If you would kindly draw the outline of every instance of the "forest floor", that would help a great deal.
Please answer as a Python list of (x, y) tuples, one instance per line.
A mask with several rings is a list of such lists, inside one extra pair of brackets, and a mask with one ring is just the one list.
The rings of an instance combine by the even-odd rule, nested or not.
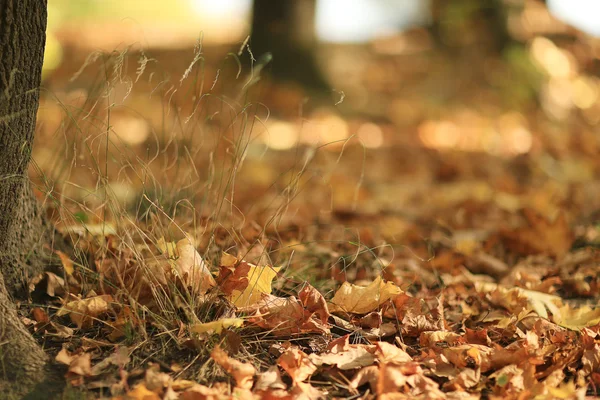
[[(94, 59), (71, 81), (52, 75), (39, 112), (39, 128), (31, 175), (49, 217), (74, 246), (72, 254), (59, 253), (65, 272), (47, 272), (31, 284), (31, 302), (20, 306), (24, 321), (63, 370), (69, 387), (64, 398), (168, 399), (269, 398), (410, 398), (435, 399), (504, 398), (572, 399), (600, 395), (600, 270), (600, 165), (598, 140), (580, 116), (575, 122), (551, 123), (535, 105), (515, 111), (497, 87), (490, 89), (489, 76), (464, 69), (471, 61), (440, 63), (437, 55), (413, 55), (409, 60), (381, 56), (364, 68), (367, 99), (356, 100), (361, 88), (350, 87), (327, 107), (312, 107), (300, 89), (252, 79), (245, 72), (237, 80), (235, 63), (206, 65), (190, 52), (179, 66), (168, 55), (156, 62), (141, 55)], [(511, 71), (496, 64), (495, 82), (505, 82)], [(522, 86), (508, 93), (510, 103), (523, 92)], [(345, 96), (350, 108), (335, 103)], [(159, 75), (170, 67), (177, 73)], [(197, 61), (186, 75), (190, 60)]]

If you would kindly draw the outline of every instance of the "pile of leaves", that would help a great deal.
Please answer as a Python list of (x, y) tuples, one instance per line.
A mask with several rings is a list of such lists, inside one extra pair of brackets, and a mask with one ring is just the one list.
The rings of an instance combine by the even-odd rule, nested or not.
[[(55, 306), (33, 308), (25, 323), (56, 353), (56, 362), (65, 365), (68, 384), (120, 399), (306, 398), (347, 397), (353, 396), (389, 398), (577, 398), (594, 393), (600, 381), (600, 309), (585, 304), (598, 296), (600, 255), (594, 247), (573, 248), (574, 235), (562, 216), (552, 222), (526, 208), (522, 226), (514, 230), (502, 229), (484, 239), (454, 235), (451, 245), (440, 247), (435, 257), (402, 266), (401, 258), (377, 261), (386, 265), (382, 274), (369, 272), (354, 284), (345, 281), (326, 297), (309, 282), (288, 278), (281, 267), (252, 264), (240, 256), (223, 252), (218, 262), (210, 266), (197, 250), (193, 233), (177, 241), (149, 240), (129, 243), (112, 228), (88, 226), (79, 236), (95, 268), (88, 268), (59, 251), (65, 271), (64, 277), (48, 272), (32, 285), (32, 294), (49, 297)], [(528, 255), (511, 267), (490, 253), (494, 242), (514, 254)], [(313, 254), (319, 251), (335, 259), (335, 251), (308, 245), (295, 250)], [(335, 282), (336, 268), (325, 269)]]

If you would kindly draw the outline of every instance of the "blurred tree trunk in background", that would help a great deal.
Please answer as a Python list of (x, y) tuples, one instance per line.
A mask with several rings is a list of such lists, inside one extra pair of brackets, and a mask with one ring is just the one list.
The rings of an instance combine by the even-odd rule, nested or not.
[(27, 173), (33, 142), (39, 98), (47, 16), (47, 4), (45, 0), (0, 0), (0, 391), (25, 387), (43, 378), (43, 369), (46, 362), (46, 355), (21, 322), (12, 299), (23, 292), (24, 284), (31, 275), (39, 274), (44, 268), (42, 249), (47, 230), (43, 215), (32, 192)]
[(315, 25), (315, 18), (316, 0), (290, 1), (274, 0), (254, 0), (251, 31), (250, 48), (256, 60), (261, 61), (266, 53), (271, 53), (273, 58), (270, 64), (266, 69), (273, 78), (280, 81), (285, 81), (299, 84), (310, 91), (319, 92), (329, 91), (329, 86), (322, 74), (317, 62), (314, 49), (316, 44)]

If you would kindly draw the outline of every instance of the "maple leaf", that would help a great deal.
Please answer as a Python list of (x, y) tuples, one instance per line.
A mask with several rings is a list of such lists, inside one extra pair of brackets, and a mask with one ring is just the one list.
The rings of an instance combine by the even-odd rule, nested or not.
[(558, 325), (573, 330), (579, 331), (587, 327), (591, 327), (600, 324), (600, 308), (593, 309), (587, 306), (583, 306), (579, 308), (572, 308), (566, 304), (565, 306), (560, 308), (558, 313), (553, 315), (553, 321)]
[(251, 307), (248, 307), (242, 310), (248, 311), (254, 308), (256, 313), (249, 318), (250, 322), (263, 328), (271, 330), (272, 334), (280, 336), (287, 336), (294, 334), (312, 332), (323, 334), (329, 332), (329, 327), (321, 320), (313, 318), (314, 313), (304, 308), (304, 305), (295, 297), (282, 298), (271, 295), (263, 295), (261, 301)]
[(344, 282), (335, 294), (330, 303), (330, 310), (333, 312), (342, 312), (358, 314), (366, 314), (376, 309), (389, 300), (404, 292), (392, 282), (385, 282), (378, 276), (372, 283), (367, 286), (359, 286)]
[[(246, 307), (251, 306), (257, 303), (261, 300), (263, 294), (270, 294), (272, 290), (271, 283), (278, 273), (280, 268), (269, 266), (256, 266), (252, 264), (243, 262), (245, 265), (241, 271), (247, 271), (247, 276), (244, 277), (243, 274), (236, 275), (236, 279), (247, 279), (247, 286), (242, 284), (237, 288), (231, 288), (231, 293), (229, 297), (233, 304), (239, 307)], [(221, 264), (229, 267), (237, 265), (242, 261), (231, 255), (224, 253), (222, 257)], [(236, 287), (230, 280), (226, 286), (228, 291), (231, 286)], [(244, 290), (240, 290), (243, 286)]]
[(222, 292), (226, 295), (231, 296), (234, 290), (240, 291), (244, 291), (247, 287), (249, 283), (248, 274), (250, 271), (251, 265), (246, 262), (226, 253), (223, 253), (220, 264), (219, 275), (217, 279), (218, 285)]
[(358, 344), (355, 345), (350, 345), (341, 352), (320, 354), (311, 354), (309, 357), (310, 361), (317, 366), (320, 366), (324, 364), (330, 365), (334, 365), (341, 370), (347, 370), (354, 369), (371, 365), (375, 362), (376, 357), (373, 354), (375, 350), (373, 346)]

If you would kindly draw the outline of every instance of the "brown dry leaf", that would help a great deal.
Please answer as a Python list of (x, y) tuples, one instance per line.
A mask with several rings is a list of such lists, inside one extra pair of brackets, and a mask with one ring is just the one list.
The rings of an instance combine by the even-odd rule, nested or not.
[(394, 345), (386, 342), (376, 342), (376, 348), (375, 355), (380, 363), (399, 364), (413, 361), (412, 357), (407, 353), (405, 351)]
[(216, 346), (211, 353), (211, 358), (222, 367), (235, 379), (237, 388), (248, 390), (252, 389), (254, 376), (256, 373), (256, 369), (250, 364), (238, 361), (231, 358), (227, 355), (227, 353), (218, 346)]
[(251, 265), (246, 262), (226, 253), (223, 253), (221, 258), (219, 270), (219, 275), (217, 279), (218, 286), (225, 295), (231, 296), (233, 291), (236, 290), (240, 292), (244, 291), (247, 287), (249, 282), (248, 279), (248, 274), (250, 271)]
[(213, 277), (201, 256), (194, 247), (193, 242), (189, 239), (185, 238), (177, 242), (176, 247), (176, 251), (177, 257), (175, 263), (175, 271), (176, 275), (186, 287), (192, 288), (195, 294), (204, 294), (209, 289), (217, 285)]
[(107, 357), (92, 367), (92, 375), (98, 375), (104, 372), (110, 365), (114, 365), (122, 369), (131, 361), (129, 354), (130, 352), (128, 348), (124, 346), (117, 348), (114, 353)]
[(356, 373), (350, 382), (350, 387), (356, 389), (361, 386), (368, 383), (374, 393), (376, 390), (379, 373), (379, 366), (369, 366), (362, 369)]
[(514, 313), (519, 313), (524, 309), (535, 311), (541, 318), (548, 318), (548, 310), (555, 316), (560, 315), (560, 307), (562, 303), (561, 297), (540, 292), (519, 288), (509, 288), (493, 283), (475, 282), (475, 287), (477, 291), (488, 296), (492, 303), (504, 307)]
[(179, 399), (184, 400), (217, 400), (223, 398), (230, 398), (227, 395), (227, 391), (219, 388), (213, 387), (209, 387), (199, 384), (195, 384), (191, 388), (180, 394)]
[(501, 233), (508, 247), (521, 254), (545, 254), (561, 258), (569, 251), (574, 240), (574, 236), (569, 226), (564, 213), (560, 213), (554, 221), (549, 220), (530, 209), (525, 209), (524, 214), (529, 226), (512, 231), (506, 230)]
[(334, 365), (341, 370), (349, 370), (372, 365), (375, 362), (376, 358), (373, 354), (375, 350), (374, 346), (359, 344), (354, 345), (348, 345), (342, 352), (319, 354), (313, 354), (309, 355), (310, 361), (317, 366), (325, 365)]
[(307, 355), (295, 346), (289, 346), (279, 358), (277, 364), (285, 370), (295, 383), (304, 381), (310, 377), (318, 368), (312, 363)]
[(50, 320), (46, 312), (42, 309), (38, 307), (34, 307), (32, 310), (32, 315), (35, 321), (39, 324), (39, 323), (46, 324), (50, 322)]
[(490, 378), (495, 380), (495, 387), (497, 395), (508, 397), (508, 390), (515, 394), (525, 389), (524, 384), (524, 379), (523, 377), (524, 371), (516, 365), (512, 364), (513, 365), (508, 365), (490, 375)]
[(93, 320), (109, 310), (110, 304), (114, 301), (112, 295), (101, 295), (92, 297), (84, 299), (80, 299), (66, 303), (62, 308), (58, 310), (57, 315), (61, 316), (69, 314), (72, 321), (76, 324), (79, 329), (86, 329), (92, 326)]
[(70, 365), (70, 364), (74, 358), (74, 356), (69, 353), (67, 349), (64, 346), (55, 357), (56, 361), (66, 365)]
[(74, 265), (73, 261), (69, 258), (70, 257), (61, 251), (55, 249), (55, 253), (58, 255), (61, 260), (62, 265), (64, 270), (67, 274), (68, 275), (72, 275), (74, 271)]
[(139, 319), (137, 315), (132, 311), (130, 306), (124, 305), (126, 306), (122, 306), (121, 310), (117, 316), (115, 321), (108, 324), (113, 331), (108, 335), (108, 339), (112, 341), (116, 341), (125, 335), (127, 328), (132, 329), (139, 326), (143, 324), (143, 321)]
[(55, 358), (55, 360), (68, 366), (68, 370), (66, 376), (70, 383), (74, 386), (78, 386), (84, 383), (83, 378), (88, 377), (92, 375), (91, 358), (91, 354), (87, 353), (71, 354), (64, 348), (59, 352)]
[(277, 364), (284, 369), (291, 378), (293, 383), (291, 393), (293, 398), (318, 399), (324, 398), (320, 391), (308, 383), (304, 381), (314, 374), (317, 368), (309, 359), (307, 355), (296, 347), (286, 344), (289, 346), (279, 358)]
[(342, 312), (358, 314), (365, 314), (375, 310), (387, 301), (404, 292), (392, 282), (384, 282), (379, 276), (372, 283), (367, 286), (359, 286), (344, 282), (335, 294), (330, 303), (330, 312)]
[(294, 334), (312, 332), (324, 334), (329, 332), (329, 327), (318, 319), (313, 317), (313, 312), (308, 311), (298, 299), (294, 297), (283, 298), (270, 295), (263, 295), (262, 300), (251, 308), (247, 308), (246, 311), (254, 311), (254, 313), (249, 319), (250, 322), (263, 328), (271, 330), (272, 335), (287, 336)]
[(462, 342), (463, 342), (461, 335), (453, 332), (447, 331), (429, 331), (421, 333), (419, 339), (419, 343), (421, 347), (430, 347), (434, 346), (440, 342), (448, 345), (453, 346)]
[(304, 286), (298, 296), (302, 304), (307, 311), (319, 317), (322, 324), (327, 324), (330, 314), (327, 305), (326, 301), (322, 294), (311, 285), (306, 282)]
[(380, 398), (393, 398), (393, 394), (400, 392), (409, 395), (405, 398), (414, 398), (419, 397), (430, 399), (445, 399), (446, 395), (440, 390), (437, 383), (424, 375), (424, 372), (418, 364), (413, 362), (400, 365), (384, 364), (380, 364), (376, 388), (376, 392)]
[(489, 365), (492, 354), (494, 350), (486, 346), (469, 344), (465, 344), (460, 346), (445, 348), (443, 349), (442, 353), (448, 360), (451, 363), (456, 367), (460, 369), (468, 368), (473, 369), (481, 368), (483, 363)]

